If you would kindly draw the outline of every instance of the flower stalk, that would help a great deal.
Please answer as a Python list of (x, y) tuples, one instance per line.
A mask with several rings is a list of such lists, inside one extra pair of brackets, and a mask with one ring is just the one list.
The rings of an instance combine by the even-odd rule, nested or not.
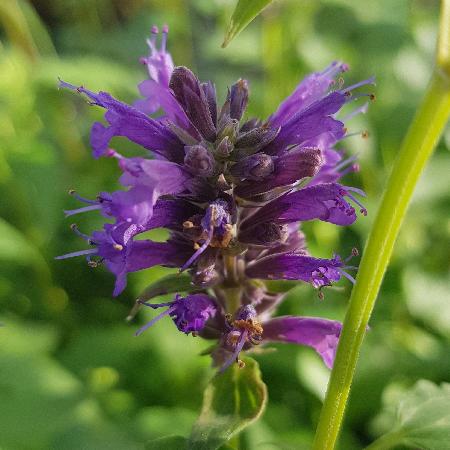
[(450, 41), (449, 25), (450, 1), (446, 0), (442, 4), (442, 17), (437, 56), (437, 65), (421, 104), (403, 142), (399, 155), (391, 174), (363, 254), (355, 286), (353, 290), (346, 315), (334, 365), (331, 375), (326, 396), (319, 421), (313, 446), (313, 450), (330, 450), (334, 449), (341, 427), (360, 349), (384, 274), (392, 254), (393, 248), (416, 184), (444, 129), (450, 114), (450, 81), (449, 77), (450, 59), (449, 49)]

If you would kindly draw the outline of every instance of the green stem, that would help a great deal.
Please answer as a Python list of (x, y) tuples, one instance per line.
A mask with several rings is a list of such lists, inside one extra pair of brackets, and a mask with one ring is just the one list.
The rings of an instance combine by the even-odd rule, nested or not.
[(335, 445), (341, 426), (348, 397), (360, 349), (369, 319), (402, 222), (416, 183), (442, 132), (450, 113), (450, 96), (449, 81), (443, 70), (436, 70), (429, 85), (424, 99), (406, 136), (389, 180), (363, 254), (358, 273), (357, 281), (353, 290), (344, 323), (333, 369), (331, 375), (327, 392), (316, 433), (313, 450), (332, 450)]

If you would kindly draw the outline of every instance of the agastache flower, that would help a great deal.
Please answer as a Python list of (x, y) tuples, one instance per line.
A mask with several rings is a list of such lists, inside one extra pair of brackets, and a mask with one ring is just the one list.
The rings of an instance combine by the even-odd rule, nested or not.
[[(329, 259), (315, 257), (308, 253), (304, 234), (299, 229), (303, 221), (319, 220), (342, 226), (350, 225), (367, 212), (359, 199), (365, 192), (338, 181), (348, 173), (357, 170), (356, 158), (336, 149), (335, 144), (353, 134), (347, 132), (347, 120), (367, 110), (367, 102), (338, 119), (342, 107), (363, 97), (374, 98), (371, 93), (357, 93), (358, 89), (374, 84), (373, 78), (345, 87), (340, 74), (348, 70), (347, 64), (335, 62), (323, 71), (309, 75), (267, 120), (245, 117), (249, 99), (249, 83), (242, 78), (230, 86), (223, 105), (218, 105), (215, 86), (211, 81), (203, 82), (188, 68), (175, 66), (166, 48), (168, 28), (164, 26), (159, 47), (157, 27), (153, 27), (148, 44), (151, 53), (140, 61), (148, 68), (148, 78), (138, 86), (143, 98), (130, 107), (103, 91), (98, 93), (61, 81), (60, 86), (82, 94), (90, 104), (105, 109), (105, 123), (95, 122), (90, 133), (94, 158), (105, 156), (117, 159), (121, 172), (120, 180), (123, 190), (100, 193), (93, 201), (70, 192), (86, 206), (66, 211), (67, 216), (98, 210), (108, 221), (100, 231), (84, 234), (73, 224), (72, 230), (86, 241), (90, 248), (58, 257), (85, 256), (92, 267), (104, 264), (116, 277), (115, 296), (124, 290), (128, 273), (159, 265), (188, 272), (195, 294), (177, 295), (173, 301), (162, 303), (141, 302), (148, 308), (164, 310), (136, 333), (141, 333), (163, 317), (170, 315), (179, 331), (217, 340), (212, 354), (214, 363), (222, 372), (235, 362), (242, 366), (241, 353), (271, 342), (284, 342), (310, 346), (318, 352), (328, 367), (332, 366), (341, 328), (340, 323), (324, 319), (292, 316), (271, 318), (285, 295), (270, 292), (264, 280), (294, 280), (310, 283), (323, 298), (323, 289), (344, 278), (356, 282), (348, 272), (357, 268), (347, 264), (356, 251), (347, 260), (335, 255)], [(108, 146), (114, 136), (123, 136), (147, 150), (148, 156), (127, 158)], [(170, 235), (165, 243), (139, 239), (141, 234), (155, 228), (166, 228)], [(235, 297), (227, 298), (231, 287)]]

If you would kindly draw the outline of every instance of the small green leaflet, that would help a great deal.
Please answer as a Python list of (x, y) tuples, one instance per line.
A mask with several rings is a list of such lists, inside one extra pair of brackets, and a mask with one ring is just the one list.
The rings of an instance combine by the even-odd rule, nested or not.
[(201, 413), (193, 428), (188, 447), (189, 450), (215, 450), (222, 446), (230, 439), (259, 418), (263, 412), (267, 401), (267, 388), (261, 378), (261, 374), (257, 362), (250, 358), (245, 358), (245, 367), (241, 369), (235, 363), (223, 373), (215, 376), (205, 390), (202, 409)]
[(270, 4), (274, 0), (238, 0), (238, 2), (233, 13), (227, 29), (222, 47), (225, 48), (233, 38), (241, 32), (263, 9)]

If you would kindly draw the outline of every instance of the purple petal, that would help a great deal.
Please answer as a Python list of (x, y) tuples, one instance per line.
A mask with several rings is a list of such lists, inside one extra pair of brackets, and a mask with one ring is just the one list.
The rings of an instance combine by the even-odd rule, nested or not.
[[(242, 229), (248, 230), (252, 227), (260, 223), (269, 222), (274, 222), (280, 224), (317, 219), (335, 224), (344, 226), (352, 224), (356, 219), (355, 209), (345, 199), (346, 195), (354, 201), (354, 197), (350, 194), (349, 189), (351, 189), (335, 183), (317, 185), (305, 188), (295, 192), (286, 194), (271, 202), (261, 208), (252, 216), (247, 219), (242, 225)], [(361, 210), (365, 215), (365, 209)]]
[(292, 116), (308, 107), (311, 104), (324, 96), (334, 82), (335, 76), (348, 69), (345, 64), (335, 61), (322, 72), (313, 73), (304, 78), (289, 97), (286, 98), (280, 105), (277, 111), (269, 118), (268, 122), (275, 127), (281, 126), (289, 120)]
[(276, 279), (299, 280), (312, 283), (314, 287), (319, 287), (329, 285), (340, 280), (341, 274), (339, 268), (343, 266), (343, 262), (338, 256), (332, 259), (326, 259), (316, 258), (302, 254), (290, 253), (283, 253), (266, 256), (248, 265), (246, 271), (246, 275), (252, 278), (276, 280)]
[(121, 168), (124, 172), (120, 179), (121, 184), (125, 186), (146, 186), (157, 191), (158, 196), (168, 194), (177, 194), (189, 190), (192, 175), (186, 171), (178, 164), (161, 160), (152, 160), (140, 158), (120, 158), (119, 163)]
[(311, 347), (319, 353), (328, 368), (332, 368), (342, 327), (340, 322), (318, 318), (308, 317), (283, 316), (272, 319), (263, 324), (264, 331), (263, 336), (264, 340), (271, 342), (275, 341), (305, 345)]
[(268, 146), (264, 148), (264, 152), (270, 154), (276, 154), (282, 151), (289, 145), (300, 145), (315, 137), (319, 136), (323, 133), (330, 133), (338, 139), (342, 138), (345, 133), (344, 124), (330, 116), (339, 110), (345, 103), (347, 98), (345, 94), (336, 91), (329, 94), (324, 98), (313, 103), (307, 108), (292, 116), (281, 128), (280, 132), (277, 136)]
[(133, 105), (140, 110), (148, 114), (154, 114), (160, 107), (164, 112), (166, 117), (181, 128), (189, 131), (194, 137), (198, 138), (199, 136), (195, 129), (192, 126), (184, 111), (179, 104), (168, 87), (160, 84), (153, 80), (145, 80), (138, 85), (138, 89), (142, 96), (147, 97), (147, 100), (139, 100)]
[(143, 113), (135, 108), (119, 101), (106, 92), (100, 92), (97, 94), (82, 87), (77, 87), (65, 82), (60, 81), (60, 85), (78, 92), (87, 95), (94, 105), (101, 106), (107, 110), (105, 117), (110, 126), (106, 126), (98, 122), (93, 125), (91, 135), (91, 144), (93, 148), (95, 157), (97, 158), (106, 154), (108, 150), (108, 144), (112, 137), (117, 136), (123, 136), (151, 151), (156, 153), (171, 161), (182, 162), (184, 156), (183, 145), (179, 139), (165, 126), (159, 122), (147, 116)]

